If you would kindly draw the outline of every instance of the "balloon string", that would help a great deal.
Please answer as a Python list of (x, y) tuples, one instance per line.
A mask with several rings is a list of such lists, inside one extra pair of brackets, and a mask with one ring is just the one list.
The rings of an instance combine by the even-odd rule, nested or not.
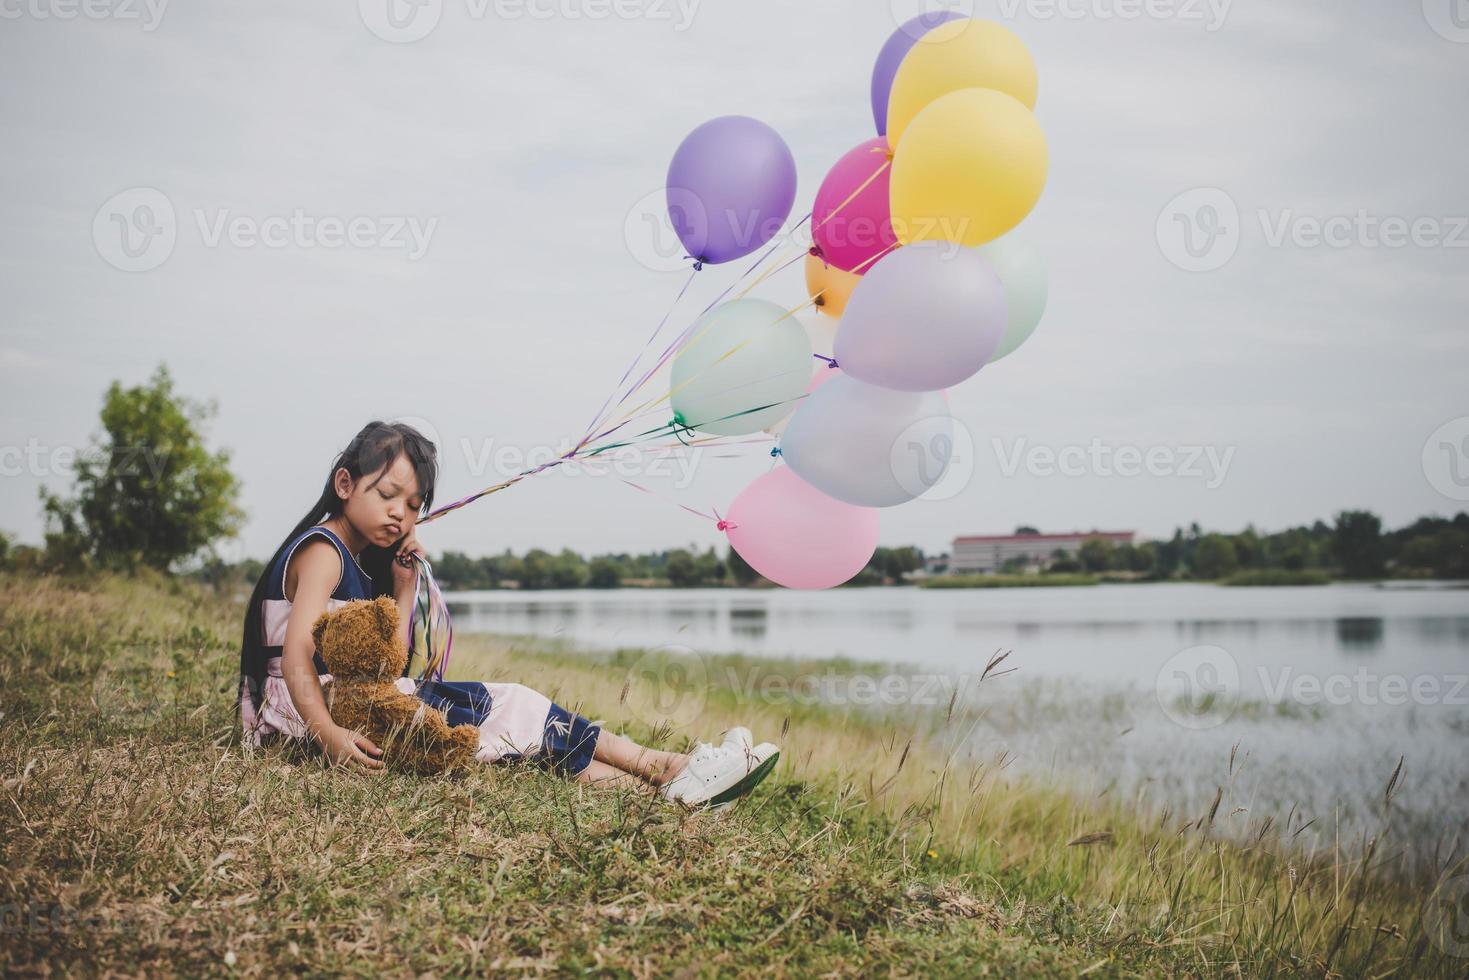
[(820, 228), (834, 217), (864, 191), (880, 176), (891, 167), (891, 157), (878, 168), (843, 201), (824, 218), (813, 226), (813, 231)]
[(699, 271), (697, 264), (687, 278), (670, 306), (644, 345), (629, 363), (622, 376), (613, 388), (587, 428), (583, 438), (583, 444), (597, 428), (612, 399), (621, 388), (668, 322), (673, 312), (685, 296)]

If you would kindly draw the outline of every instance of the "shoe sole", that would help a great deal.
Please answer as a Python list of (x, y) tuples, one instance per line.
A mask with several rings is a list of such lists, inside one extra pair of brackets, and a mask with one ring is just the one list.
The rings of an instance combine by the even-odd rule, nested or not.
[(718, 807), (732, 802), (736, 799), (749, 793), (767, 777), (779, 760), (780, 752), (776, 751), (752, 770), (742, 779), (732, 787), (714, 796), (703, 805), (709, 807)]

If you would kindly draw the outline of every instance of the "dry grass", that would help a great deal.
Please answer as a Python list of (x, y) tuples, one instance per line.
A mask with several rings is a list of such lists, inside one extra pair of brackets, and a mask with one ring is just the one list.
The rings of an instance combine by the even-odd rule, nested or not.
[[(242, 756), (229, 712), (238, 607), (172, 581), (107, 579), (83, 589), (60, 581), (0, 578), (0, 779), (0, 843), (7, 871), (0, 896), (0, 966), (7, 975), (260, 973), (291, 970), (389, 974), (595, 972), (617, 975), (875, 973), (934, 975), (1464, 976), (1467, 961), (1446, 955), (1440, 930), (1463, 921), (1421, 917), (1430, 896), (1381, 873), (1391, 842), (1365, 842), (1322, 862), (1279, 856), (1269, 826), (1253, 848), (1216, 839), (1220, 810), (1144, 823), (1122, 803), (1087, 804), (1011, 776), (998, 762), (964, 757), (965, 717), (918, 719), (906, 729), (821, 707), (748, 700), (727, 687), (671, 684), (668, 662), (636, 651), (600, 659), (537, 645), (473, 639), (456, 648), (456, 674), (529, 683), (644, 740), (678, 743), (742, 721), (786, 748), (778, 777), (729, 814), (687, 814), (638, 795), (591, 791), (530, 768), (486, 768), (456, 779), (356, 778), (287, 751)], [(684, 727), (655, 731), (647, 721), (670, 713)]]

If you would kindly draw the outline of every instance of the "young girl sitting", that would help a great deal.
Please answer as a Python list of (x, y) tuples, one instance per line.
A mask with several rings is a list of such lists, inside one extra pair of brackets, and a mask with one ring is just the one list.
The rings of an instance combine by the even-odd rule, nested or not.
[[(354, 600), (391, 595), (399, 606), (403, 644), (410, 645), (409, 625), (416, 587), (413, 556), (420, 553), (414, 526), (431, 509), (437, 473), (436, 451), (432, 443), (407, 424), (370, 422), (332, 463), (322, 495), (278, 548), (255, 587), (245, 616), (238, 704), (244, 744), (253, 749), (269, 736), (314, 740), (329, 763), (382, 772), (381, 750), (363, 735), (332, 723), (321, 685), (331, 678), (315, 649), (310, 628), (320, 614)], [(396, 686), (446, 713), (450, 725), (475, 724), (480, 731), (478, 759), (487, 763), (525, 757), (586, 782), (610, 786), (652, 784), (666, 799), (692, 805), (719, 805), (750, 791), (769, 773), (779, 755), (773, 743), (754, 745), (747, 729), (732, 728), (721, 745), (701, 743), (688, 754), (652, 750), (605, 730), (520, 684), (413, 680), (405, 672)]]

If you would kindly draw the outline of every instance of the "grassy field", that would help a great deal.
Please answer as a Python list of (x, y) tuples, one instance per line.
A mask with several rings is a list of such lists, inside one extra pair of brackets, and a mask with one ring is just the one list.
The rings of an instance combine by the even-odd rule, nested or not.
[[(1012, 776), (1001, 763), (961, 760), (962, 715), (896, 727), (825, 706), (739, 692), (715, 669), (673, 685), (669, 658), (630, 650), (606, 658), (469, 637), (457, 648), (451, 676), (522, 680), (641, 739), (675, 745), (741, 720), (785, 747), (780, 771), (757, 794), (725, 814), (687, 813), (640, 794), (590, 790), (525, 767), (487, 767), (456, 778), (358, 777), (281, 749), (244, 757), (230, 710), (240, 609), (233, 603), (172, 580), (105, 578), (84, 588), (57, 580), (0, 576), (0, 779), (0, 840), (6, 871), (0, 903), (0, 969), (7, 975), (333, 972), (432, 975), (467, 972), (650, 975), (784, 974), (1463, 977), (1463, 912), (1392, 878), (1392, 841), (1344, 843), (1328, 861), (1283, 856), (1268, 825), (1253, 848), (1220, 842), (1210, 830), (1224, 813), (1173, 814), (1143, 823), (1124, 801), (1081, 801)], [(797, 664), (741, 665), (777, 678)]]

